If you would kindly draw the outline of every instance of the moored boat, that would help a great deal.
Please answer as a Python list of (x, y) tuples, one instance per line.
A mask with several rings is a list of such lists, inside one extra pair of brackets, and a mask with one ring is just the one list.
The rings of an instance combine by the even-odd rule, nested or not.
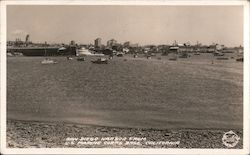
[(45, 59), (42, 61), (41, 60), (41, 64), (56, 64), (58, 63), (54, 60), (47, 58)]
[(91, 61), (92, 63), (101, 64), (108, 64), (108, 60), (105, 58), (99, 58), (99, 59)]

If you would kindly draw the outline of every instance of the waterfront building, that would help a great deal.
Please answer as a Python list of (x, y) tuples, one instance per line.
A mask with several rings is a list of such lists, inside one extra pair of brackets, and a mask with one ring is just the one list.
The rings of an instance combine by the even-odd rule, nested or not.
[(101, 38), (98, 38), (94, 40), (94, 44), (95, 48), (100, 48), (101, 46)]
[(110, 39), (112, 40), (107, 41), (107, 47), (112, 47), (116, 45), (117, 43), (118, 42), (114, 39)]
[(130, 48), (130, 42), (128, 41), (124, 43), (123, 46), (128, 48), (129, 46)]

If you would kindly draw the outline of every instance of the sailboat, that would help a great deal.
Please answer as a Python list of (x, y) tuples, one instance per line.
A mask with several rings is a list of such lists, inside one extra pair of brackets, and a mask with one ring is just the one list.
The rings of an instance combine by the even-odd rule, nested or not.
[(47, 43), (45, 41), (45, 56), (46, 58), (40, 62), (42, 63), (40, 64), (56, 64), (57, 62), (53, 60), (48, 58), (47, 55), (46, 47)]

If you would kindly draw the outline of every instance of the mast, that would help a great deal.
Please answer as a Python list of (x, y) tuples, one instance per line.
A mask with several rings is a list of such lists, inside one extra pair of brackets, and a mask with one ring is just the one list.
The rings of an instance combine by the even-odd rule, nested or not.
[(45, 55), (47, 58), (47, 51), (46, 50), (47, 42), (45, 40)]

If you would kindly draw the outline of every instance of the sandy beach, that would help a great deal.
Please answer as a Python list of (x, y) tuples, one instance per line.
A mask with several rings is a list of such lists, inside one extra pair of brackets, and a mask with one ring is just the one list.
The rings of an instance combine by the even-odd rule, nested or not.
[[(179, 129), (158, 130), (154, 129), (132, 128), (105, 127), (101, 126), (95, 126), (74, 124), (62, 123), (55, 123), (28, 121), (21, 121), (9, 120), (7, 123), (7, 147), (12, 148), (69, 148), (67, 147), (74, 148), (227, 148), (222, 142), (222, 138), (224, 133), (230, 131), (226, 129), (221, 130), (215, 129), (204, 130), (184, 129), (177, 130)], [(89, 138), (91, 137), (98, 138), (98, 142), (102, 138), (106, 138), (106, 140), (99, 144), (88, 143), (80, 143), (78, 139), (85, 138)], [(243, 147), (242, 130), (232, 130), (241, 138), (238, 143), (234, 148), (238, 148), (239, 149)], [(121, 143), (116, 143), (112, 140), (110, 140), (112, 137), (125, 138), (127, 139)], [(69, 138), (77, 138), (74, 144), (68, 143)], [(133, 142), (139, 142), (140, 143), (130, 143)]]

